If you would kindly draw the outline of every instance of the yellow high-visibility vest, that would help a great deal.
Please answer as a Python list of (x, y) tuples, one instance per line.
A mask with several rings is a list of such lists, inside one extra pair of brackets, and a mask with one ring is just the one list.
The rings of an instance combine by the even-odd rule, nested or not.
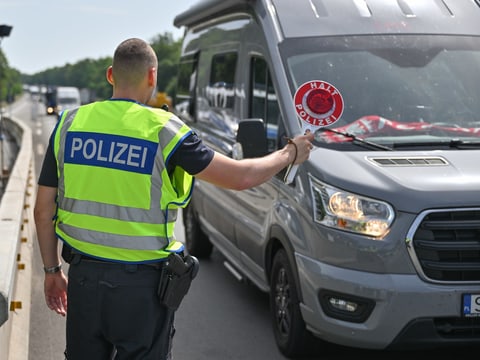
[(62, 114), (53, 137), (53, 147), (58, 169), (58, 180), (57, 216), (55, 222), (57, 236), (78, 252), (94, 257), (115, 261), (139, 263), (156, 261), (165, 258), (171, 251), (178, 252), (183, 250), (183, 244), (174, 239), (174, 227), (178, 209), (187, 205), (193, 188), (193, 177), (177, 166), (169, 173), (167, 166), (171, 155), (184, 139), (192, 133), (191, 129), (171, 113), (126, 100), (112, 100), (85, 105)]

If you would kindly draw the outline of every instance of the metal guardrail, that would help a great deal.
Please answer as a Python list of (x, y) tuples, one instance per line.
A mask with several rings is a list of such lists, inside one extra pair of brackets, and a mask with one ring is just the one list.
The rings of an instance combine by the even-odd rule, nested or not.
[(28, 359), (28, 347), (30, 312), (30, 300), (31, 296), (30, 285), (32, 273), (31, 264), (35, 234), (33, 212), (36, 188), (34, 180), (35, 174), (35, 169), (32, 145), (32, 136), (31, 129), (20, 120), (3, 116), (2, 121), (3, 129), (11, 135), (20, 148), (10, 173), (0, 204), (0, 360)]

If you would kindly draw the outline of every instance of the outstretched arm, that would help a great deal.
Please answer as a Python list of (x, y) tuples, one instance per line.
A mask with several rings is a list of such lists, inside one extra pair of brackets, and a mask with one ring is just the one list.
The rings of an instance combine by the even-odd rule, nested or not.
[(304, 135), (299, 135), (292, 140), (294, 144), (289, 143), (283, 148), (260, 158), (252, 158), (239, 160), (235, 160), (219, 153), (215, 153), (214, 157), (208, 166), (202, 171), (194, 176), (195, 177), (221, 187), (237, 190), (242, 190), (254, 187), (267, 181), (284, 168), (291, 163), (299, 164), (308, 159), (312, 147), (313, 133)]

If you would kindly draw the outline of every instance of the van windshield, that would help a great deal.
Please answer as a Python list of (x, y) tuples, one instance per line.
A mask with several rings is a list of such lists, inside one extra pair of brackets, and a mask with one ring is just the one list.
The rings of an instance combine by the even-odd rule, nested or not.
[[(288, 39), (281, 44), (281, 52), (289, 77), (292, 95), (301, 84), (314, 80), (326, 81), (336, 87), (342, 95), (344, 108), (341, 118), (329, 127), (364, 139), (395, 147), (403, 144), (437, 144), (455, 139), (480, 143), (480, 38), (463, 36), (397, 35), (367, 35), (308, 39)], [(327, 143), (352, 143), (352, 138), (324, 130), (319, 137)]]

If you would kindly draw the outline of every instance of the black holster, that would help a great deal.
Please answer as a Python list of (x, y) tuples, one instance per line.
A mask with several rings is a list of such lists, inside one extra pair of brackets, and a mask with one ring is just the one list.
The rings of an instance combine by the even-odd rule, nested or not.
[(65, 243), (62, 243), (62, 246), (61, 255), (64, 261), (69, 264), (72, 262), (73, 258), (74, 255), (71, 247)]
[(158, 292), (159, 300), (161, 304), (173, 310), (177, 310), (183, 299), (190, 287), (192, 281), (198, 273), (199, 267), (199, 263), (196, 257), (189, 255), (183, 256), (176, 253), (169, 254), (169, 256), (165, 265), (161, 270), (161, 275), (159, 283)]

